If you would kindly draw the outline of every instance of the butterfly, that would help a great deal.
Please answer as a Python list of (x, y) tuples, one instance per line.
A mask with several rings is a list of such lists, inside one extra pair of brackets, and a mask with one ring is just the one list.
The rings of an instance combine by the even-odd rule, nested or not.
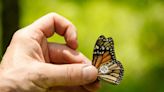
[(112, 38), (111, 37), (107, 38), (104, 37), (106, 36), (101, 35), (97, 40), (95, 45), (94, 48), (93, 54), (92, 65), (94, 65), (98, 70), (98, 80), (103, 80), (109, 83), (116, 85), (120, 84), (120, 82), (122, 79), (124, 71), (123, 67), (120, 61), (116, 60), (116, 58), (114, 50), (114, 43)]

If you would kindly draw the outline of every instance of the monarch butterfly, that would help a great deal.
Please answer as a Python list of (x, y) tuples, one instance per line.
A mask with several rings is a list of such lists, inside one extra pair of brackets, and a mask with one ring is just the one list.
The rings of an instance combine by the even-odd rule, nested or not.
[(114, 50), (114, 43), (112, 38), (111, 37), (107, 38), (104, 37), (106, 36), (101, 35), (97, 40), (95, 45), (94, 48), (93, 54), (92, 65), (94, 65), (98, 70), (98, 78), (99, 80), (103, 80), (109, 83), (116, 85), (118, 85), (122, 79), (124, 71), (122, 64), (117, 60), (116, 59), (115, 53)]

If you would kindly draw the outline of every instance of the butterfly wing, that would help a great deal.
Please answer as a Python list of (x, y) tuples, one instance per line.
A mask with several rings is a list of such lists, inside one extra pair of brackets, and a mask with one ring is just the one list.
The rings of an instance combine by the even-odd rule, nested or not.
[(96, 68), (100, 68), (98, 67), (103, 63), (108, 61), (109, 62), (113, 60), (117, 60), (115, 59), (114, 46), (113, 40), (110, 36), (110, 38), (106, 38), (102, 35), (101, 35), (96, 42), (94, 49), (92, 63)]
[(92, 64), (97, 68), (98, 68), (98, 79), (104, 80), (110, 83), (115, 84), (119, 84), (122, 79), (123, 73), (123, 68), (122, 64), (118, 61), (116, 60), (114, 50), (114, 43), (112, 38), (111, 37), (107, 38), (106, 38), (102, 35), (101, 35), (96, 42), (94, 49), (93, 56)]
[(122, 64), (118, 61), (112, 61), (114, 62), (106, 63), (101, 65), (98, 71), (99, 72), (98, 77), (99, 79), (104, 80), (112, 84), (118, 85), (122, 79), (124, 69), (123, 71), (123, 69)]

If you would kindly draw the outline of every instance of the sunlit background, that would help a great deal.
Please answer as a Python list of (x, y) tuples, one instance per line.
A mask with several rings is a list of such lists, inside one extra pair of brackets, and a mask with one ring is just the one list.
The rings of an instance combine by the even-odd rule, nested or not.
[[(78, 51), (82, 52), (85, 55), (91, 60), (92, 58), (93, 49), (95, 42), (99, 36), (103, 34), (107, 37), (113, 37), (115, 44), (115, 50), (117, 59), (121, 61), (124, 67), (125, 72), (124, 77), (120, 85), (116, 86), (101, 82), (102, 87), (98, 92), (164, 92), (164, 1), (162, 0), (100, 0), (40, 0), (19, 0), (19, 25), (16, 25), (20, 28), (27, 26), (35, 20), (44, 15), (50, 12), (55, 12), (67, 18), (77, 27), (78, 31), (78, 40), (79, 46)], [(55, 35), (48, 40), (50, 41), (56, 41), (64, 44), (64, 40), (59, 36)], [(0, 37), (1, 48), (3, 44), (2, 44), (1, 40), (7, 39), (4, 36), (2, 39), (2, 31), (9, 31), (3, 29), (1, 20), (0, 22)], [(1, 1), (0, 6), (0, 13), (2, 16), (2, 7), (3, 5)]]

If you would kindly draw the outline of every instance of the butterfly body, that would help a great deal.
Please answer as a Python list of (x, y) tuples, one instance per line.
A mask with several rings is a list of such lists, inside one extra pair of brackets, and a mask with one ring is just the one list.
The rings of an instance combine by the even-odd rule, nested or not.
[(114, 43), (112, 38), (111, 37), (107, 38), (106, 38), (102, 35), (101, 35), (96, 42), (94, 49), (93, 56), (92, 64), (98, 69), (98, 79), (103, 80), (112, 84), (117, 84), (115, 85), (119, 84), (122, 79), (123, 74), (124, 70), (122, 65), (118, 60), (117, 62), (114, 50)]

